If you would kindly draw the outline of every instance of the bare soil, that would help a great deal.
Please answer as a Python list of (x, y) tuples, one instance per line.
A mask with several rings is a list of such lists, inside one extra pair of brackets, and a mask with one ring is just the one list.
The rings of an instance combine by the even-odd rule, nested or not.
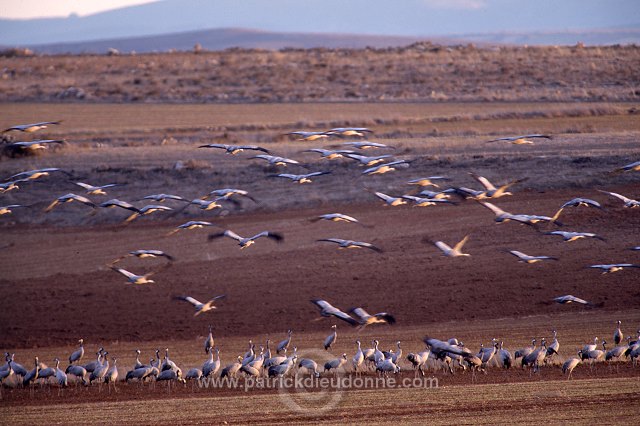
[[(73, 175), (55, 174), (2, 195), (4, 203), (33, 206), (3, 217), (3, 241), (9, 245), (0, 260), (4, 286), (11, 288), (17, 302), (0, 313), (0, 323), (5, 324), (1, 346), (48, 346), (71, 334), (110, 340), (157, 340), (175, 333), (199, 334), (210, 317), (191, 318), (189, 305), (171, 301), (172, 296), (188, 294), (200, 299), (226, 292), (228, 299), (220, 307), (217, 329), (221, 336), (245, 335), (293, 327), (303, 332), (323, 329), (323, 325), (306, 321), (314, 310), (308, 299), (321, 297), (338, 303), (344, 309), (361, 304), (371, 311), (386, 310), (396, 315), (400, 324), (415, 325), (446, 319), (493, 318), (560, 312), (568, 308), (551, 303), (553, 297), (569, 293), (617, 311), (640, 302), (635, 269), (603, 275), (587, 266), (600, 263), (637, 263), (637, 253), (628, 249), (637, 245), (640, 220), (635, 209), (624, 209), (621, 202), (595, 189), (604, 189), (638, 197), (638, 173), (610, 173), (613, 169), (636, 159), (639, 152), (633, 116), (623, 112), (609, 117), (590, 134), (555, 134), (553, 140), (525, 146), (486, 142), (488, 135), (392, 138), (379, 139), (397, 148), (385, 151), (412, 161), (411, 168), (380, 176), (364, 176), (354, 162), (322, 160), (303, 149), (344, 142), (340, 140), (320, 144), (276, 139), (283, 132), (266, 129), (255, 132), (273, 138), (267, 145), (274, 153), (300, 159), (304, 166), (288, 166), (295, 173), (325, 169), (333, 171), (304, 186), (266, 176), (279, 170), (250, 159), (251, 154), (227, 155), (218, 150), (197, 148), (203, 141), (194, 136), (207, 131), (196, 127), (180, 140), (158, 143), (161, 133), (171, 140), (171, 130), (153, 129), (144, 118), (128, 127), (141, 140), (119, 143), (107, 129), (85, 129), (68, 139), (68, 146), (39, 156), (0, 161), (4, 176), (37, 167), (62, 167)], [(546, 225), (536, 229), (512, 223), (494, 224), (492, 213), (475, 202), (459, 201), (458, 206), (414, 207), (385, 207), (370, 191), (381, 191), (397, 195), (413, 190), (406, 182), (419, 176), (442, 175), (452, 178), (448, 185), (478, 187), (468, 174), (471, 170), (499, 183), (528, 178), (512, 189), (515, 195), (497, 200), (495, 204), (514, 213), (553, 215), (564, 202), (577, 196), (598, 199), (606, 209), (571, 208), (562, 213), (563, 229), (594, 232), (605, 238), (563, 243), (560, 237), (543, 235), (556, 227)], [(153, 193), (175, 193), (192, 200), (220, 187), (247, 188), (258, 203), (247, 200), (209, 212), (167, 201), (177, 211), (138, 219), (126, 227), (121, 224), (130, 212), (106, 209), (93, 210), (77, 203), (61, 205), (46, 215), (41, 210), (62, 193), (82, 191), (72, 182), (81, 180), (96, 184), (123, 183), (104, 196), (91, 197), (96, 203), (115, 197), (141, 206), (148, 204), (137, 199)], [(124, 279), (105, 266), (117, 257), (140, 248), (163, 249), (179, 260), (155, 276), (155, 286), (124, 286)], [(266, 239), (243, 251), (229, 238), (207, 243), (207, 233), (229, 228), (244, 236), (267, 230), (284, 233), (282, 245)], [(439, 239), (453, 244), (469, 233), (468, 258), (448, 259), (423, 238)], [(329, 236), (373, 242), (385, 251), (380, 255), (368, 250), (338, 250), (334, 245), (315, 241)], [(336, 211), (355, 216), (370, 227), (339, 223), (309, 223), (308, 218)], [(503, 251), (509, 249), (558, 257), (559, 262), (525, 265)], [(192, 219), (210, 220), (219, 227), (167, 235), (175, 226)], [(158, 270), (163, 261), (127, 259), (120, 265), (136, 272)], [(282, 112), (282, 107), (255, 106), (255, 122), (270, 123)], [(84, 123), (100, 123), (104, 113), (120, 107), (85, 106)], [(309, 105), (297, 111), (313, 119), (325, 113)], [(514, 133), (531, 129), (529, 119), (515, 120)], [(64, 122), (46, 137), (60, 137), (68, 124)], [(460, 130), (486, 120), (460, 121)], [(185, 114), (175, 106), (176, 126)], [(68, 105), (51, 106), (55, 112), (64, 112)], [(34, 329), (32, 322), (36, 312), (41, 323)], [(171, 323), (171, 333), (156, 324)], [(546, 119), (549, 124), (570, 118)], [(188, 166), (175, 171), (178, 161)], [(379, 111), (383, 118), (396, 113)], [(87, 142), (106, 138), (98, 145)], [(497, 118), (495, 128), (505, 125)]]
[[(617, 192), (637, 199), (640, 195), (639, 172), (613, 173), (616, 168), (640, 159), (639, 129), (635, 102), (539, 102), (551, 85), (546, 81), (530, 102), (414, 103), (201, 105), (89, 104), (123, 99), (117, 94), (59, 104), (27, 103), (0, 104), (0, 126), (60, 118), (64, 124), (30, 136), (12, 134), (12, 139), (66, 138), (66, 145), (35, 155), (0, 159), (0, 177), (5, 178), (24, 170), (58, 166), (71, 174), (55, 173), (0, 195), (0, 205), (19, 204), (31, 206), (0, 217), (0, 290), (7, 296), (0, 312), (0, 348), (14, 353), (24, 366), (36, 355), (50, 365), (55, 356), (66, 359), (80, 336), (86, 340), (88, 358), (100, 345), (119, 358), (121, 376), (133, 361), (133, 349), (141, 348), (144, 359), (165, 346), (183, 369), (201, 365), (205, 358), (201, 343), (211, 323), (225, 365), (246, 350), (248, 339), (280, 341), (290, 327), (299, 350), (316, 356), (333, 320), (314, 321), (319, 313), (308, 300), (321, 297), (344, 309), (360, 306), (372, 312), (388, 311), (397, 317), (396, 326), (372, 326), (359, 333), (339, 323), (339, 341), (326, 356), (352, 355), (357, 337), (368, 345), (376, 337), (386, 350), (400, 340), (405, 354), (422, 349), (425, 334), (445, 339), (455, 335), (474, 350), (495, 336), (512, 351), (557, 329), (562, 347), (559, 359), (538, 374), (517, 370), (474, 375), (430, 372), (442, 385), (437, 391), (412, 389), (350, 390), (331, 414), (296, 413), (283, 404), (277, 391), (226, 390), (218, 392), (181, 387), (121, 385), (117, 394), (97, 387), (66, 389), (61, 396), (56, 388), (3, 389), (0, 416), (10, 423), (163, 423), (260, 422), (265, 423), (360, 422), (373, 416), (381, 423), (394, 422), (474, 423), (525, 422), (555, 413), (555, 422), (638, 415), (638, 369), (628, 364), (577, 367), (574, 381), (563, 380), (558, 364), (596, 336), (609, 340), (618, 319), (629, 336), (640, 326), (638, 268), (604, 275), (588, 266), (599, 263), (640, 263), (640, 252), (629, 249), (640, 244), (640, 215), (597, 189)], [(496, 224), (490, 211), (473, 201), (457, 200), (457, 205), (427, 207), (385, 207), (370, 191), (401, 195), (413, 190), (407, 180), (440, 174), (450, 178), (446, 186), (480, 187), (467, 173), (473, 171), (499, 184), (518, 179), (528, 179), (510, 188), (514, 195), (495, 200), (495, 204), (512, 213), (553, 215), (563, 203), (577, 196), (599, 200), (604, 209), (568, 208), (561, 214), (562, 230), (595, 232), (606, 240), (587, 239), (568, 243), (544, 233), (556, 226), (528, 227), (512, 223)], [(176, 211), (151, 215), (123, 225), (128, 212), (65, 204), (46, 214), (42, 210), (55, 198), (69, 192), (83, 193), (76, 181), (94, 184), (122, 183), (103, 196), (88, 196), (97, 203), (116, 197), (143, 207), (142, 196), (163, 192), (194, 199), (222, 186), (246, 189), (255, 198), (208, 212), (166, 201)], [(368, 126), (376, 132), (369, 138), (396, 148), (377, 152), (412, 161), (410, 168), (379, 176), (363, 176), (361, 167), (344, 159), (330, 162), (304, 150), (314, 147), (331, 147), (346, 141), (300, 142), (282, 134), (294, 130), (325, 129), (341, 125)], [(8, 58), (10, 70), (31, 65), (33, 74), (22, 71), (9, 78), (20, 78), (21, 94), (1, 85), (6, 100), (52, 100), (60, 86), (82, 80), (96, 64), (119, 63), (114, 75), (123, 76), (133, 57), (74, 57), (73, 82), (45, 79), (66, 57)], [(258, 144), (302, 163), (285, 169), (290, 172), (332, 171), (304, 186), (267, 176), (282, 170), (264, 165), (247, 151), (235, 156), (197, 146), (213, 142)], [(178, 259), (165, 269), (163, 260), (126, 258), (119, 265), (135, 272), (157, 271), (154, 285), (132, 286), (106, 265), (135, 249), (162, 249)], [(244, 236), (270, 229), (285, 235), (282, 244), (264, 238), (242, 251), (230, 238), (207, 242), (207, 234), (229, 228)], [(200, 300), (225, 293), (218, 310), (193, 318), (193, 307), (172, 297), (187, 294)], [(553, 139), (522, 146), (486, 142), (497, 137), (538, 132), (553, 134)], [(369, 241), (384, 251), (344, 250), (315, 240), (332, 237)], [(467, 258), (446, 258), (427, 239), (454, 244), (468, 234)], [(505, 252), (509, 249), (558, 257), (559, 261), (526, 265)], [(336, 211), (358, 217), (365, 225), (308, 221), (317, 215)], [(217, 227), (165, 235), (181, 223), (196, 219), (212, 221)], [(635, 100), (603, 84), (609, 75), (584, 79), (614, 99)], [(582, 297), (598, 307), (555, 304), (552, 298), (566, 294)], [(60, 416), (59, 402), (79, 416)], [(595, 50), (566, 50), (560, 52), (593, 55)], [(405, 360), (401, 377), (414, 377)], [(137, 57), (171, 61), (179, 56)], [(572, 89), (560, 92), (562, 100), (572, 97)], [(213, 56), (192, 55), (193, 63)], [(122, 84), (115, 76), (104, 84)], [(180, 91), (173, 100), (186, 100)], [(632, 57), (620, 55), (616, 64)]]

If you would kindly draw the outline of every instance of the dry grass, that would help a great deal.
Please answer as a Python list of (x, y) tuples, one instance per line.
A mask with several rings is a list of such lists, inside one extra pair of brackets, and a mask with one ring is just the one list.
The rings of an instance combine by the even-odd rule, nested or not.
[(77, 56), (7, 57), (0, 78), (0, 97), (10, 101), (85, 102), (166, 102), (213, 103), (349, 101), (405, 101), (438, 102), (449, 101), (603, 101), (638, 100), (638, 59), (640, 50), (637, 46), (584, 48), (578, 47), (503, 47), (498, 49), (467, 46), (444, 48), (417, 44), (406, 48), (349, 50), (339, 49), (290, 50), (278, 52), (242, 50), (237, 49), (220, 52), (155, 54), (111, 56)]
[(336, 407), (328, 412), (316, 413), (313, 409), (303, 412), (292, 412), (278, 394), (239, 394), (231, 399), (227, 396), (209, 396), (190, 398), (186, 404), (184, 398), (172, 398), (66, 404), (62, 407), (57, 404), (0, 408), (0, 415), (11, 424), (103, 424), (115, 422), (119, 424), (198, 424), (206, 423), (313, 424), (320, 422), (328, 424), (360, 423), (365, 421), (370, 424), (424, 424), (427, 418), (430, 424), (498, 424), (508, 419), (508, 424), (529, 424), (533, 418), (546, 418), (553, 422), (583, 423), (598, 419), (614, 418), (618, 421), (633, 421), (638, 415), (637, 400), (640, 390), (640, 382), (635, 378), (606, 378), (589, 380), (476, 385), (471, 389), (448, 387), (436, 389), (407, 389), (359, 390), (346, 392)]

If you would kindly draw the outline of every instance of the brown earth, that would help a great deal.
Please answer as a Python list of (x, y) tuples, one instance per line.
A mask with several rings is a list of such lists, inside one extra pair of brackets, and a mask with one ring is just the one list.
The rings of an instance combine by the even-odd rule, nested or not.
[[(262, 334), (292, 328), (302, 332), (326, 329), (326, 324), (309, 322), (314, 312), (310, 298), (325, 298), (344, 309), (362, 305), (370, 311), (392, 311), (400, 324), (415, 325), (448, 320), (493, 318), (556, 313), (577, 307), (552, 304), (552, 298), (569, 293), (604, 306), (608, 310), (622, 310), (639, 304), (638, 271), (630, 270), (604, 275), (586, 266), (599, 263), (638, 262), (638, 253), (627, 249), (638, 244), (640, 221), (635, 211), (622, 209), (609, 202), (607, 211), (570, 210), (563, 219), (566, 228), (596, 232), (608, 241), (584, 240), (564, 244), (560, 237), (544, 235), (534, 229), (511, 223), (495, 225), (489, 211), (470, 201), (461, 205), (425, 208), (383, 207), (378, 203), (338, 208), (343, 212), (356, 217), (373, 228), (337, 223), (309, 223), (307, 219), (336, 209), (329, 206), (315, 209), (214, 218), (214, 223), (247, 236), (265, 230), (282, 232), (286, 239), (281, 245), (264, 239), (244, 251), (229, 239), (207, 243), (207, 231), (182, 231), (170, 237), (163, 236), (180, 222), (160, 224), (133, 224), (126, 228), (108, 226), (58, 228), (19, 226), (3, 230), (4, 241), (14, 245), (5, 250), (0, 264), (5, 276), (0, 285), (11, 290), (14, 303), (0, 314), (4, 331), (1, 346), (46, 346), (77, 336), (95, 340), (150, 340), (201, 333), (213, 319), (219, 336)], [(136, 287), (122, 284), (126, 280), (104, 266), (119, 256), (140, 248), (161, 249), (179, 258), (172, 267), (155, 275), (156, 285)], [(510, 211), (552, 214), (561, 203), (577, 195), (593, 196), (569, 190), (540, 193), (524, 191), (498, 205)], [(221, 292), (228, 295), (217, 313), (192, 318), (190, 305), (170, 301), (173, 296), (187, 294), (202, 300)], [(472, 234), (466, 248), (471, 258), (449, 259), (421, 239), (428, 237), (454, 243), (467, 234)], [(333, 244), (314, 241), (331, 237), (370, 241), (385, 250), (381, 255), (368, 250), (338, 250)], [(561, 261), (529, 265), (522, 264), (501, 250), (507, 249), (559, 257)], [(126, 259), (120, 265), (135, 272), (158, 269), (160, 262)], [(607, 188), (629, 194), (632, 186)], [(61, 211), (83, 206), (63, 205)]]
[[(62, 167), (71, 177), (58, 172), (0, 196), (0, 203), (32, 206), (0, 217), (0, 290), (9, 296), (0, 311), (0, 349), (12, 351), (24, 366), (35, 354), (50, 365), (55, 355), (65, 359), (80, 336), (87, 342), (87, 357), (101, 345), (120, 359), (121, 375), (132, 362), (136, 346), (148, 357), (156, 347), (171, 347), (172, 358), (185, 368), (202, 365), (202, 339), (211, 323), (225, 364), (246, 350), (247, 339), (279, 341), (291, 327), (300, 352), (318, 347), (332, 320), (314, 321), (318, 313), (308, 299), (322, 297), (344, 309), (360, 305), (371, 312), (388, 311), (398, 318), (396, 326), (370, 327), (360, 333), (339, 324), (339, 341), (330, 356), (353, 352), (353, 340), (380, 338), (385, 349), (401, 339), (405, 353), (421, 350), (424, 335), (461, 338), (474, 349), (496, 336), (512, 351), (558, 329), (563, 360), (597, 335), (609, 339), (618, 318), (628, 336), (640, 326), (638, 268), (605, 275), (587, 266), (597, 263), (640, 263), (638, 251), (628, 249), (640, 244), (638, 212), (596, 189), (618, 192), (637, 199), (640, 195), (638, 172), (612, 173), (613, 169), (640, 159), (639, 124), (634, 103), (477, 103), (461, 104), (98, 105), (13, 103), (0, 105), (1, 127), (49, 118), (65, 120), (35, 137), (65, 137), (67, 145), (35, 156), (1, 159), (0, 176), (43, 167)], [(376, 404), (379, 422), (419, 422), (430, 412), (437, 423), (451, 419), (477, 423), (530, 421), (550, 409), (562, 412), (560, 419), (583, 421), (602, 414), (637, 413), (638, 369), (625, 364), (618, 369), (578, 367), (575, 382), (563, 382), (557, 365), (530, 377), (528, 372), (448, 375), (434, 371), (445, 386), (440, 395), (414, 390), (351, 391), (327, 421), (359, 421), (372, 414), (364, 408)], [(133, 384), (108, 397), (105, 389), (69, 390), (58, 398), (57, 390), (37, 389), (32, 399), (25, 389), (4, 389), (0, 415), (13, 423), (92, 422), (150, 423), (159, 405), (158, 423), (224, 421), (295, 422), (320, 420), (289, 411), (275, 391), (246, 395), (240, 390), (213, 395), (187, 389), (139, 391)], [(528, 178), (495, 204), (511, 212), (551, 215), (566, 201), (579, 195), (600, 201), (605, 209), (570, 208), (561, 213), (562, 229), (595, 232), (606, 239), (563, 243), (559, 237), (543, 235), (554, 226), (536, 229), (511, 223), (495, 224), (491, 212), (474, 202), (460, 200), (456, 206), (386, 207), (369, 192), (377, 189), (397, 196), (411, 190), (406, 180), (440, 174), (451, 178), (447, 185), (477, 187), (470, 170), (499, 183)], [(212, 212), (185, 211), (142, 218), (122, 227), (126, 213), (65, 203), (46, 215), (41, 210), (55, 198), (69, 192), (82, 193), (75, 180), (94, 184), (123, 183), (104, 196), (89, 196), (97, 203), (113, 197), (144, 205), (138, 198), (156, 192), (176, 193), (192, 200), (222, 186), (248, 189), (258, 203), (245, 200)], [(362, 176), (360, 167), (343, 159), (330, 163), (302, 150), (345, 142), (303, 143), (281, 136), (289, 130), (328, 128), (341, 125), (369, 125), (375, 132), (370, 139), (397, 147), (386, 152), (411, 161), (411, 168), (376, 177)], [(265, 177), (279, 170), (265, 165), (246, 152), (233, 156), (196, 147), (216, 141), (262, 144), (275, 153), (299, 159), (304, 166), (289, 166), (289, 172), (331, 170), (307, 186)], [(141, 247), (163, 249), (178, 259), (154, 276), (155, 285), (132, 286), (105, 265), (118, 257)], [(207, 243), (208, 230), (183, 231), (166, 238), (173, 227), (192, 219), (208, 220), (246, 236), (266, 229), (284, 234), (282, 244), (262, 239), (244, 251), (228, 238)], [(193, 318), (191, 306), (171, 299), (183, 293), (201, 299), (227, 293), (217, 311)], [(485, 142), (500, 135), (551, 132), (555, 138), (527, 146)], [(329, 236), (370, 241), (385, 251), (338, 250), (334, 245), (315, 241)], [(467, 258), (446, 259), (425, 237), (453, 244), (468, 233)], [(560, 261), (526, 265), (504, 252), (505, 248), (556, 256)], [(310, 217), (336, 211), (353, 215), (369, 226), (307, 221)], [(161, 270), (163, 261), (127, 258), (120, 265), (135, 272)], [(60, 418), (53, 407), (63, 401), (79, 413), (97, 409), (95, 420)], [(571, 293), (600, 306), (596, 308), (552, 303), (553, 297)], [(461, 392), (474, 383), (464, 416), (458, 412)], [(220, 407), (212, 417), (203, 416), (197, 407)], [(246, 414), (255, 403), (266, 407), (263, 413)], [(436, 398), (430, 408), (419, 404), (424, 398)], [(192, 408), (177, 409), (187, 397)], [(44, 62), (63, 58), (30, 58)], [(570, 417), (567, 407), (575, 407), (575, 417)]]
[[(170, 301), (174, 295), (188, 294), (200, 299), (224, 292), (229, 298), (221, 304), (216, 328), (220, 336), (252, 335), (277, 330), (318, 331), (326, 326), (308, 321), (313, 309), (308, 299), (322, 297), (344, 308), (362, 305), (371, 311), (386, 310), (395, 314), (400, 324), (417, 325), (448, 319), (474, 319), (549, 314), (575, 308), (550, 303), (553, 297), (569, 293), (604, 306), (604, 310), (623, 310), (638, 304), (637, 269), (604, 275), (586, 266), (599, 263), (638, 262), (636, 253), (628, 248), (637, 245), (640, 220), (635, 209), (624, 209), (621, 202), (595, 190), (600, 188), (638, 197), (637, 172), (610, 174), (615, 167), (637, 159), (636, 119), (624, 113), (608, 117), (588, 134), (556, 134), (555, 139), (527, 146), (483, 142), (480, 136), (460, 137), (383, 139), (396, 147), (395, 157), (412, 160), (411, 168), (377, 177), (361, 175), (362, 168), (345, 160), (329, 162), (302, 150), (323, 144), (279, 141), (265, 145), (274, 152), (303, 160), (305, 167), (289, 166), (292, 172), (327, 169), (333, 172), (305, 186), (264, 177), (278, 170), (248, 159), (252, 154), (226, 155), (216, 150), (197, 149), (200, 142), (189, 138), (206, 130), (192, 129), (181, 142), (155, 143), (164, 130), (145, 130), (148, 124), (131, 125), (130, 131), (141, 135), (142, 142), (112, 143), (109, 130), (82, 130), (61, 150), (2, 162), (3, 176), (31, 168), (59, 166), (72, 171), (73, 179), (58, 173), (3, 195), (3, 202), (34, 206), (3, 217), (3, 242), (11, 245), (0, 259), (4, 287), (11, 287), (16, 303), (0, 312), (4, 332), (0, 346), (18, 347), (47, 346), (75, 335), (96, 339), (157, 340), (177, 334), (196, 335), (211, 319), (206, 315), (193, 319), (188, 305)], [(560, 237), (542, 235), (553, 227), (532, 228), (511, 223), (494, 224), (492, 212), (473, 202), (433, 207), (383, 207), (370, 190), (399, 194), (412, 190), (406, 180), (426, 175), (450, 176), (452, 185), (478, 187), (467, 173), (472, 170), (498, 183), (529, 178), (513, 188), (515, 195), (494, 202), (510, 212), (551, 215), (566, 201), (577, 196), (598, 199), (606, 209), (569, 208), (562, 215), (563, 229), (595, 232), (605, 238), (563, 243)], [(126, 185), (110, 189), (108, 196), (89, 197), (98, 202), (114, 197), (132, 201), (154, 192), (176, 193), (192, 200), (216, 188), (232, 186), (248, 189), (258, 202), (243, 200), (239, 208), (227, 203), (222, 211), (198, 213), (196, 207), (159, 217), (142, 217), (126, 227), (120, 224), (128, 212), (102, 209), (92, 216), (86, 206), (65, 203), (46, 215), (40, 211), (57, 196), (82, 189), (72, 183), (77, 180), (99, 183), (120, 182)], [(155, 286), (130, 287), (104, 265), (130, 250), (159, 247), (178, 258), (172, 267), (157, 274)], [(180, 223), (195, 219), (208, 220), (246, 236), (265, 230), (282, 232), (286, 239), (281, 245), (265, 239), (243, 251), (229, 238), (208, 243), (206, 230), (182, 231), (168, 238), (164, 235)], [(444, 258), (435, 247), (422, 241), (426, 237), (454, 243), (467, 234), (472, 234), (466, 248), (472, 257), (456, 259)], [(331, 237), (370, 241), (385, 250), (381, 255), (368, 250), (338, 250), (334, 245), (315, 241)], [(308, 223), (309, 218), (336, 210), (355, 216), (371, 228), (339, 223)], [(557, 263), (523, 265), (505, 252), (505, 248), (560, 257)], [(136, 272), (155, 270), (162, 262), (126, 258), (121, 265)], [(105, 106), (86, 107), (84, 123), (100, 122)], [(310, 106), (298, 109), (312, 119), (324, 113)], [(512, 130), (526, 132), (533, 124), (522, 118)], [(478, 119), (458, 123), (458, 131), (478, 124)], [(266, 123), (273, 121), (266, 106), (258, 106)], [(172, 166), (179, 161), (195, 166), (175, 171)], [(57, 117), (69, 106), (50, 106)], [(65, 123), (48, 136), (53, 138), (64, 132)], [(547, 124), (573, 120), (548, 118)], [(34, 329), (32, 321), (37, 312), (40, 324)], [(100, 146), (86, 143), (106, 137)], [(505, 126), (499, 118), (493, 124), (498, 128)], [(158, 324), (170, 323), (171, 333)], [(273, 130), (255, 132), (274, 136)], [(177, 209), (183, 205), (167, 203)]]

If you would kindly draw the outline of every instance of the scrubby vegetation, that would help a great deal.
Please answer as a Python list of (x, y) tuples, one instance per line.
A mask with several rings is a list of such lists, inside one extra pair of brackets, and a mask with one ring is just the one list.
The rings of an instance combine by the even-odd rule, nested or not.
[(640, 48), (633, 46), (587, 47), (579, 45), (568, 47), (516, 47), (480, 48), (472, 45), (445, 47), (423, 42), (401, 48), (371, 49), (286, 49), (279, 51), (233, 49), (217, 52), (182, 52), (136, 55), (31, 56), (7, 54), (0, 75), (0, 98), (11, 101), (116, 102), (192, 102), (196, 103), (374, 101), (631, 101), (640, 99)]

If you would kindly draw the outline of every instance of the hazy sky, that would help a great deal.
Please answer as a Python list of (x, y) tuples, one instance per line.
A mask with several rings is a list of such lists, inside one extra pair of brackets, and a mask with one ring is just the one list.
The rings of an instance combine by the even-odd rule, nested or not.
[[(280, 32), (308, 32), (416, 36), (443, 36), (506, 32), (515, 33), (584, 30), (608, 28), (640, 28), (640, 0), (162, 0), (0, 0), (0, 45), (27, 45), (134, 37), (222, 28), (244, 28)], [(68, 18), (71, 13), (80, 18)]]
[[(72, 14), (84, 16), (117, 8), (155, 2), (159, 0), (0, 0), (0, 18), (23, 19), (46, 17), (66, 17)], [(505, 8), (504, 13), (518, 14), (519, 7), (529, 15), (533, 12), (531, 8), (539, 3), (541, 8), (552, 6), (561, 12), (566, 6), (575, 7), (575, 1), (555, 0), (556, 1), (521, 0), (486, 0), (420, 0), (426, 9), (420, 11), (430, 10), (435, 14), (440, 13), (455, 12), (474, 15), (481, 19), (484, 13), (491, 9), (494, 15), (500, 15), (500, 8)], [(608, 21), (607, 25), (612, 25), (617, 20), (629, 22), (630, 17), (636, 24), (640, 19), (640, 0), (585, 0), (585, 10), (574, 10), (570, 12), (579, 20), (599, 20), (599, 15), (605, 15)], [(404, 0), (389, 0), (389, 7), (393, 8), (394, 2), (400, 2)], [(208, 0), (209, 5), (215, 5), (217, 0)], [(553, 10), (549, 10), (548, 18), (553, 17)], [(237, 0), (237, 6), (242, 5), (242, 0)], [(302, 4), (306, 0), (296, 0)], [(347, 5), (350, 0), (343, 0)], [(595, 14), (588, 17), (584, 14)], [(269, 0), (263, 0), (268, 4)], [(525, 23), (531, 25), (531, 21)]]
[[(16, 19), (43, 17), (65, 17), (73, 13), (82, 16), (122, 7), (154, 2), (159, 0), (0, 0), (0, 18), (18, 18)], [(429, 8), (433, 10), (455, 9), (468, 12), (479, 11), (486, 8), (493, 0), (423, 0), (424, 4)], [(640, 0), (618, 0), (614, 3), (640, 4)], [(516, 4), (536, 3), (536, 0), (511, 0)], [(562, 7), (563, 0), (557, 0), (557, 6)], [(609, 8), (616, 9), (615, 5), (610, 3)], [(605, 6), (608, 0), (600, 0)], [(395, 1), (403, 0), (390, 0), (390, 6)], [(580, 15), (580, 10), (575, 12)], [(213, 4), (216, 0), (210, 0)], [(640, 12), (640, 5), (637, 10)]]
[[(159, 0), (39, 0), (0, 0), (0, 18), (25, 19), (43, 17), (65, 17), (73, 13), (82, 16), (122, 7), (154, 2)], [(479, 9), (486, 5), (488, 0), (424, 0), (425, 3), (435, 8), (448, 9)]]
[(62, 17), (74, 13), (81, 16), (108, 10), (126, 6), (149, 3), (157, 0), (43, 0), (0, 0), (0, 18), (24, 18), (47, 17)]

